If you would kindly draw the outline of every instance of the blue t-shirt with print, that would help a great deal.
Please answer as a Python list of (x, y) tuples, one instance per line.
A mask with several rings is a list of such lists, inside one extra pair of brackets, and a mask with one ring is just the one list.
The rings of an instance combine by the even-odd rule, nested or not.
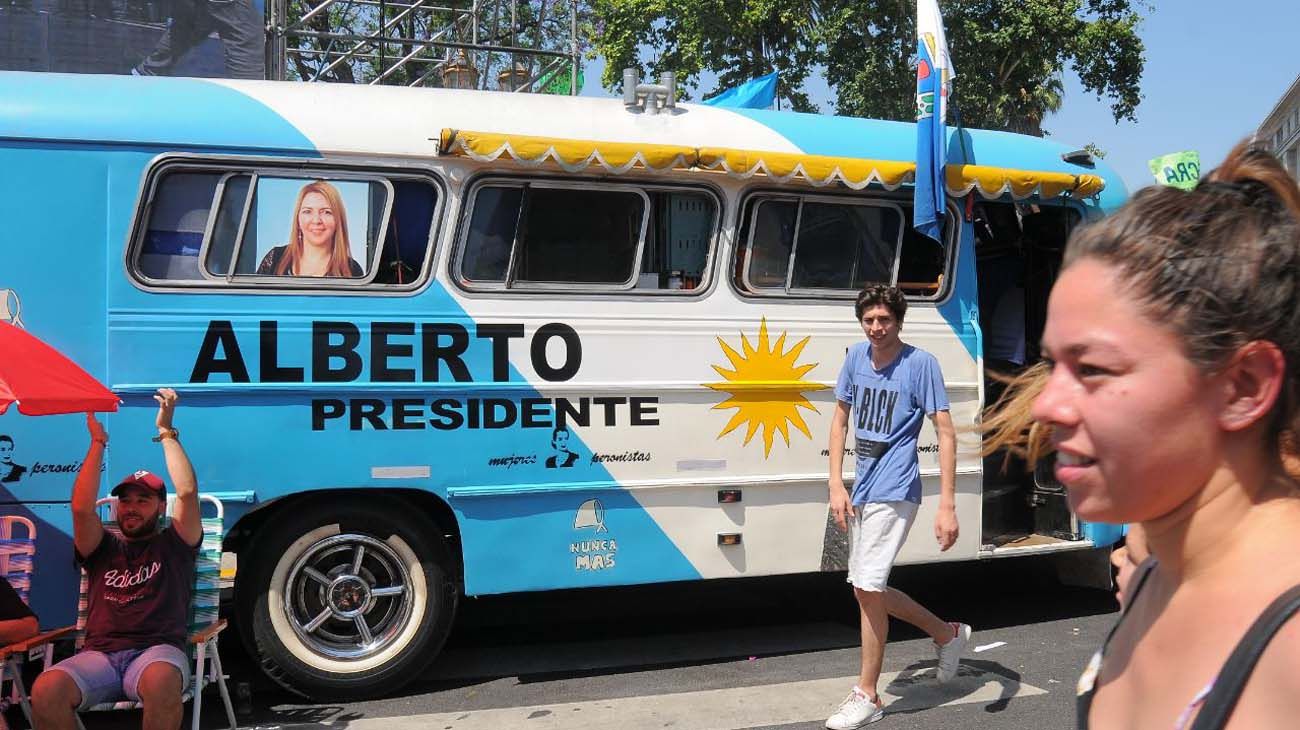
[(855, 438), (856, 474), (850, 497), (853, 504), (899, 501), (921, 502), (921, 490), (917, 441), (925, 416), (950, 408), (939, 364), (934, 355), (906, 344), (892, 363), (877, 371), (872, 363), (870, 342), (860, 342), (849, 349), (835, 388), (836, 398), (851, 405), (850, 428)]

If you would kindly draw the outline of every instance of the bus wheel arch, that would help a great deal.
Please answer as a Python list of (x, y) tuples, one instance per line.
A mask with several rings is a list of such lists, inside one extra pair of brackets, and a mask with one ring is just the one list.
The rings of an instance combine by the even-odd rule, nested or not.
[(460, 560), (456, 530), (446, 530), (437, 514), (417, 508), (418, 500), (363, 490), (300, 495), (270, 504), (244, 532), (238, 546), (242, 558), (236, 581), (235, 599), (241, 638), (268, 676), (287, 689), (308, 697), (359, 698), (394, 690), (420, 673), (442, 649), (452, 624), (460, 596)]

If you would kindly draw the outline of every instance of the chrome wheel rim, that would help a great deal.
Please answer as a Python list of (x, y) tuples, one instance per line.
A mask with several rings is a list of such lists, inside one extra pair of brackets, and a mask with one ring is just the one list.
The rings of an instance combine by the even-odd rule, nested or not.
[(297, 637), (314, 653), (336, 659), (364, 659), (383, 651), (400, 635), (410, 620), (414, 602), (408, 566), (388, 544), (369, 536), (358, 534), (337, 534), (311, 544), (294, 563), (287, 577), (283, 610)]

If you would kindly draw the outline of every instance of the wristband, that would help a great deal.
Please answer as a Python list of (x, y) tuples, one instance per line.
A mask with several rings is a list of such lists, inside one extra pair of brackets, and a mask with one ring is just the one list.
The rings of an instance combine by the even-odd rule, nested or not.
[(179, 430), (174, 428), (169, 429), (160, 429), (159, 434), (151, 438), (153, 442), (159, 443), (165, 439), (171, 439), (178, 440), (179, 434)]

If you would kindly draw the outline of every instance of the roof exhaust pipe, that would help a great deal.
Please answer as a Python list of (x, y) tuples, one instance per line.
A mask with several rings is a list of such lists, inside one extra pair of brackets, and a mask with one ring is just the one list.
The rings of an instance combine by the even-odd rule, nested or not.
[(626, 67), (623, 71), (623, 102), (628, 112), (643, 112), (647, 114), (657, 114), (662, 110), (675, 110), (675, 74), (671, 72), (660, 73), (659, 84), (640, 83), (639, 69)]

